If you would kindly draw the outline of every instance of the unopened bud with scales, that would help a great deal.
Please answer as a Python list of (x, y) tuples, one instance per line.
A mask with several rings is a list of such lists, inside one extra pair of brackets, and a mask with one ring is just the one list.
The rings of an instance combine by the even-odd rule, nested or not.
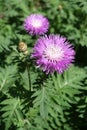
[(18, 46), (19, 51), (26, 55), (28, 54), (28, 51), (27, 44), (23, 42), (20, 42)]

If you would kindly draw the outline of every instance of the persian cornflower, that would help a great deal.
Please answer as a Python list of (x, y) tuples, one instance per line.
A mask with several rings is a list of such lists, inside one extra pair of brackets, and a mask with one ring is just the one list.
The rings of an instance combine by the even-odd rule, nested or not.
[(40, 14), (33, 14), (29, 16), (25, 19), (24, 23), (24, 27), (26, 31), (32, 35), (34, 34), (37, 35), (41, 35), (47, 32), (49, 27), (49, 22), (47, 18)]
[(55, 71), (58, 71), (56, 72), (61, 73), (68, 68), (69, 65), (74, 61), (75, 51), (74, 51), (72, 46), (71, 45), (66, 39), (66, 38), (63, 37), (59, 35), (55, 35), (51, 34), (52, 35), (42, 37), (38, 39), (34, 47), (32, 57), (36, 59), (37, 68), (38, 67), (42, 67), (42, 70), (45, 71), (47, 72), (45, 73), (51, 73)]

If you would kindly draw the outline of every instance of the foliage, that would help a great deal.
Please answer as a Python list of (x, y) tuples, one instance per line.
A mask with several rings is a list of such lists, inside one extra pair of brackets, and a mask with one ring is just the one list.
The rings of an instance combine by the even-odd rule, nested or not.
[[(1, 130), (60, 130), (85, 130), (87, 126), (87, 1), (85, 0), (52, 0), (0, 0), (0, 97), (1, 101), (0, 108), (0, 126)], [(37, 38), (36, 36), (31, 36), (24, 31), (23, 24), (25, 18), (32, 13), (40, 13), (44, 15), (49, 19), (50, 23), (50, 27), (48, 33), (60, 34), (67, 37), (72, 44), (73, 44), (76, 51), (76, 56), (75, 63), (62, 74), (55, 73), (51, 75), (47, 75), (40, 70), (41, 69), (36, 68), (34, 62), (29, 58), (32, 51), (33, 46)], [(28, 53), (20, 52), (18, 48), (18, 44), (22, 41), (28, 45)]]

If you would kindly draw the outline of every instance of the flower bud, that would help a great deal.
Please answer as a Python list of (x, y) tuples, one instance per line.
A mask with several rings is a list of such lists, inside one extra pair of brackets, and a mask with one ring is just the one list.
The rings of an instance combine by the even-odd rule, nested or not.
[(62, 10), (63, 6), (62, 8), (62, 5), (59, 5), (58, 8), (60, 10)]
[(24, 42), (20, 42), (18, 47), (19, 51), (23, 52), (27, 51), (27, 46)]

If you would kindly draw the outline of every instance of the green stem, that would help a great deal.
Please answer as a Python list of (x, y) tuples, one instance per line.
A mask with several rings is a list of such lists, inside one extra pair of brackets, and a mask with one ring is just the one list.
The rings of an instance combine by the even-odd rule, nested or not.
[(65, 71), (64, 74), (64, 81), (66, 85), (67, 83), (67, 71)]
[(58, 81), (59, 88), (62, 88), (60, 79), (61, 77), (59, 76), (62, 76), (57, 74), (57, 80), (58, 78), (57, 82)]
[(30, 72), (30, 68), (28, 62), (27, 64), (27, 69), (29, 82), (29, 88), (31, 92), (31, 81)]

